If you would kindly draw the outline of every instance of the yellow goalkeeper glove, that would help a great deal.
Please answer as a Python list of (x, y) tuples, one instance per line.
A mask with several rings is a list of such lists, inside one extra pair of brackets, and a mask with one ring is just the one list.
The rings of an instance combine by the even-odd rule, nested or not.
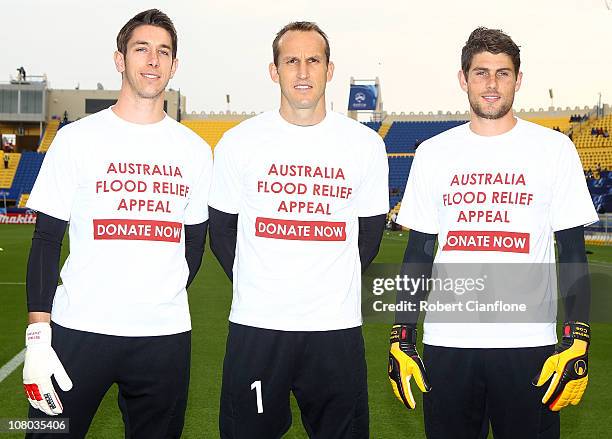
[(413, 376), (417, 385), (422, 392), (427, 392), (432, 389), (429, 384), (423, 363), (416, 349), (416, 327), (409, 325), (405, 325), (395, 324), (392, 329), (390, 339), (389, 363), (388, 370), (389, 379), (396, 397), (409, 409), (414, 409), (416, 405), (411, 389), (410, 380)]
[(558, 411), (569, 405), (577, 405), (580, 401), (588, 383), (588, 349), (590, 341), (590, 328), (588, 324), (577, 322), (564, 322), (562, 343), (556, 346), (555, 351), (545, 362), (541, 371), (534, 379), (534, 386), (542, 386), (552, 378), (549, 386), (541, 402), (547, 405), (551, 411)]

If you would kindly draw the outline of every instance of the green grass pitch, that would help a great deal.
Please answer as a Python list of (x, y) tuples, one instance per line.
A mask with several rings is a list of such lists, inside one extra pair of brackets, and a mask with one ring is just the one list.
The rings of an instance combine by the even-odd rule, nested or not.
[[(219, 438), (217, 422), (222, 365), (227, 329), (227, 319), (231, 298), (231, 286), (208, 248), (202, 267), (189, 292), (193, 329), (193, 348), (190, 393), (183, 438)], [(418, 409), (408, 413), (393, 395), (386, 375), (389, 325), (366, 324), (364, 328), (368, 367), (371, 437), (377, 439), (407, 437), (424, 438), (421, 396), (414, 385)], [(0, 368), (24, 347), (24, 331), (26, 324), (25, 289), (23, 284), (32, 230), (32, 226), (18, 225), (0, 225), (0, 232), (0, 317)], [(612, 404), (612, 378), (612, 324), (593, 324), (593, 342), (590, 352), (590, 380), (587, 392), (579, 406), (565, 409), (561, 417), (563, 438), (609, 438), (610, 408)], [(117, 404), (117, 391), (115, 386), (103, 401), (90, 429), (89, 438), (123, 438), (123, 426)], [(0, 383), (0, 418), (24, 418), (28, 407), (21, 385), (21, 366)], [(612, 290), (612, 247), (589, 247), (591, 270), (598, 273), (594, 278), (594, 283), (600, 282), (602, 291)], [(377, 263), (398, 263), (403, 255), (407, 234), (390, 233), (385, 235)], [(294, 439), (307, 437), (302, 427), (296, 403), (292, 400), (294, 425), (285, 437)], [(3, 438), (23, 437), (21, 434), (1, 434)], [(68, 246), (64, 245), (64, 257)]]

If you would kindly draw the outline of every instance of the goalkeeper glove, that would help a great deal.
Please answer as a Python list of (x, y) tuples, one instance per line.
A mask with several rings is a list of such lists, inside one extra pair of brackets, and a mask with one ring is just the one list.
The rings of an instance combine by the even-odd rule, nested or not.
[(547, 405), (551, 411), (558, 411), (570, 404), (575, 405), (579, 403), (588, 383), (588, 350), (590, 339), (590, 328), (588, 324), (577, 322), (564, 322), (562, 343), (556, 346), (554, 353), (546, 360), (540, 373), (534, 379), (534, 385), (541, 386), (553, 378), (541, 402)]
[(26, 350), (23, 374), (23, 380), (25, 392), (32, 407), (40, 410), (49, 415), (53, 416), (62, 413), (63, 408), (52, 383), (50, 376), (54, 375), (59, 387), (66, 392), (72, 388), (72, 383), (59, 359), (51, 345), (51, 328), (49, 323), (32, 323), (26, 329)]
[(389, 379), (396, 397), (409, 409), (414, 409), (416, 405), (410, 386), (410, 380), (413, 376), (417, 385), (423, 393), (431, 390), (427, 377), (423, 363), (416, 349), (416, 340), (417, 332), (416, 327), (409, 325), (405, 325), (395, 324), (392, 329), (390, 339), (389, 363), (388, 370)]

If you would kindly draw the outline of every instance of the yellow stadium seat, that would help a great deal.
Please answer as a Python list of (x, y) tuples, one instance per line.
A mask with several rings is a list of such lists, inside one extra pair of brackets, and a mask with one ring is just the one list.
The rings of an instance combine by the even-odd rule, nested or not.
[(46, 152), (49, 148), (58, 130), (59, 126), (59, 120), (54, 119), (47, 122), (47, 126), (45, 132), (38, 149), (39, 152)]
[(379, 135), (384, 139), (386, 135), (391, 127), (392, 123), (387, 123), (383, 122), (380, 127), (378, 131)]
[[(13, 180), (21, 157), (21, 153), (10, 153), (0, 152), (0, 188), (5, 189), (9, 189), (12, 185)], [(9, 159), (9, 164), (8, 169), (5, 169), (4, 164), (4, 155), (8, 155)]]
[(226, 131), (239, 124), (243, 120), (183, 120), (181, 123), (191, 129), (208, 143), (213, 149)]
[(19, 208), (25, 208), (26, 206), (27, 201), (29, 197), (29, 194), (22, 194), (19, 200), (18, 205)]
[(599, 164), (603, 168), (612, 168), (612, 137), (596, 136), (591, 134), (592, 128), (601, 128), (607, 131), (612, 136), (612, 114), (604, 117), (595, 119), (591, 119), (578, 128), (574, 134), (573, 139), (585, 170), (590, 169), (594, 171)]
[(555, 127), (559, 127), (562, 132), (567, 132), (570, 126), (569, 117), (565, 116), (561, 117), (539, 118), (527, 118), (526, 120), (546, 127), (552, 129)]
[(612, 169), (612, 147), (594, 147), (592, 148), (578, 148), (577, 150), (582, 163), (583, 169), (587, 170), (590, 169), (594, 171), (599, 164), (603, 168)]

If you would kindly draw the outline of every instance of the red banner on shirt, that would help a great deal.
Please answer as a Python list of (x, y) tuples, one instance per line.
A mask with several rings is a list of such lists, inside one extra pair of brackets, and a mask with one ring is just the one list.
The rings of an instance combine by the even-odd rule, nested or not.
[(529, 253), (530, 243), (530, 235), (526, 233), (499, 231), (450, 231), (447, 235), (443, 251), (490, 251), (520, 253)]
[(182, 224), (177, 222), (146, 220), (112, 219), (93, 219), (94, 240), (136, 240), (157, 241), (172, 242), (179, 243), (181, 238), (182, 228)]
[(259, 237), (287, 240), (322, 241), (346, 241), (346, 222), (308, 221), (286, 220), (258, 217), (255, 224), (256, 230), (255, 234)]

